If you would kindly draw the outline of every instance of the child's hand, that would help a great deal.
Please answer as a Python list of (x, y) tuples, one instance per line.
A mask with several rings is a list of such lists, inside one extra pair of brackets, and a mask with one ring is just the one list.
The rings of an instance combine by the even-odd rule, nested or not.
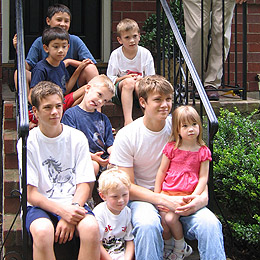
[(13, 38), (13, 45), (16, 51), (17, 47), (17, 34), (15, 34)]
[(104, 153), (102, 151), (100, 152), (96, 152), (96, 153), (92, 155), (92, 160), (96, 161), (100, 165), (103, 167), (107, 166), (107, 165), (109, 161), (108, 159), (104, 159), (100, 156)]
[(90, 65), (89, 59), (85, 59), (87, 60), (83, 60), (82, 63), (81, 61), (78, 67), (77, 66), (77, 70), (82, 71), (89, 63)]
[(94, 62), (90, 59), (86, 59), (81, 62), (84, 62), (88, 64), (86, 65), (90, 64), (94, 64)]

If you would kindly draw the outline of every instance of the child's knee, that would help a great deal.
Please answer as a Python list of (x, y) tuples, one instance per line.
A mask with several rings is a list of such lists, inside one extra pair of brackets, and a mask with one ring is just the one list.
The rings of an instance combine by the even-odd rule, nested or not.
[(122, 90), (133, 91), (135, 90), (135, 81), (131, 78), (127, 78), (123, 80), (122, 83)]
[(168, 224), (166, 225), (174, 223), (179, 220), (179, 216), (176, 214), (172, 212), (168, 212), (165, 216), (165, 222)]
[(52, 223), (49, 219), (41, 218), (39, 219), (37, 219), (31, 223), (30, 227), (30, 231), (32, 235), (34, 243), (39, 243), (43, 246), (49, 244), (53, 244), (54, 240), (54, 227)]

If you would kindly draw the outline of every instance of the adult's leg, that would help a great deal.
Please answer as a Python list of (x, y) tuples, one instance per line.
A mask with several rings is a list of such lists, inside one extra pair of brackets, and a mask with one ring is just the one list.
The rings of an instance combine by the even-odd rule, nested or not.
[(132, 217), (133, 231), (135, 247), (135, 256), (137, 260), (163, 260), (163, 251), (164, 245), (162, 235), (162, 228), (160, 220), (160, 216), (156, 208), (152, 204), (145, 202), (137, 201), (133, 201), (128, 204), (132, 211)]
[(55, 258), (53, 244), (54, 246), (54, 227), (52, 223), (49, 219), (45, 218), (40, 218), (33, 221), (30, 226), (30, 230), (33, 240), (33, 259), (38, 260), (44, 260), (42, 259), (50, 260), (54, 260)]
[[(201, 30), (202, 32), (201, 25), (201, 0), (183, 0), (184, 20), (185, 24), (186, 38), (186, 45), (192, 60), (197, 71), (199, 76), (202, 77), (201, 66)], [(210, 22), (211, 0), (203, 0), (203, 29), (204, 33), (203, 36), (204, 40), (203, 51), (203, 68), (205, 72), (206, 64), (205, 62), (207, 54), (208, 37)]]
[[(222, 10), (223, 6), (222, 5), (222, 1), (218, 0), (214, 0), (212, 3), (212, 15), (211, 38), (211, 46), (209, 51), (208, 62), (207, 70), (205, 74), (205, 86), (209, 85), (213, 86), (218, 89), (221, 84), (221, 80), (223, 73), (223, 59), (222, 50), (223, 40), (222, 36), (223, 22)], [(235, 6), (235, 0), (225, 0), (224, 3), (224, 60), (226, 60), (229, 50), (230, 46), (231, 34), (231, 29), (233, 13)]]
[(85, 218), (80, 221), (77, 226), (77, 230), (80, 238), (80, 248), (78, 258), (80, 260), (91, 259), (95, 260), (99, 260), (100, 258), (100, 244), (99, 227), (97, 222), (94, 216), (89, 214), (84, 217)]
[(200, 255), (200, 260), (226, 260), (224, 248), (222, 229), (222, 226), (220, 222), (212, 212), (208, 208), (204, 207), (198, 211), (194, 214), (186, 217), (180, 217), (180, 221), (181, 221), (183, 225), (184, 235), (187, 239), (191, 240), (198, 239), (198, 248)]

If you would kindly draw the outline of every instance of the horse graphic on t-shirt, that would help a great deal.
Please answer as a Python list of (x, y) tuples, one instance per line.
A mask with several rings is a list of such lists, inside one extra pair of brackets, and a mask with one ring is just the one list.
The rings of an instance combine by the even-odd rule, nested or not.
[(50, 157), (50, 158), (45, 160), (42, 164), (43, 166), (47, 165), (48, 167), (48, 176), (52, 184), (52, 185), (51, 189), (47, 190), (47, 193), (49, 193), (49, 197), (50, 199), (53, 195), (54, 191), (57, 191), (61, 193), (67, 193), (74, 187), (75, 169), (73, 168), (68, 168), (63, 170), (60, 163), (56, 160), (54, 158)]

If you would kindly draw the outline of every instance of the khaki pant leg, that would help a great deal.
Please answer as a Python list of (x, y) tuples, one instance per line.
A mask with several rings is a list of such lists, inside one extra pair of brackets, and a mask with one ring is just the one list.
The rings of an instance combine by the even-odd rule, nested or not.
[[(205, 75), (205, 86), (211, 85), (217, 88), (221, 85), (221, 79), (223, 74), (222, 63), (223, 58), (222, 57), (222, 31), (223, 27), (222, 12), (222, 0), (212, 0), (212, 14), (211, 37), (211, 46), (209, 52), (207, 69)], [(225, 0), (224, 3), (224, 34), (224, 50), (225, 55), (224, 57), (226, 61), (230, 46), (231, 34), (231, 29), (233, 13), (235, 5), (235, 0)]]
[[(186, 45), (189, 53), (196, 69), (200, 77), (202, 76), (201, 69), (201, 0), (183, 0), (184, 19), (186, 35)], [(204, 60), (203, 67), (205, 71), (206, 62), (205, 62), (207, 54), (208, 36), (210, 24), (211, 0), (203, 0), (204, 17), (203, 21), (204, 25), (203, 27), (204, 31), (203, 38), (204, 36), (204, 47), (203, 56)]]

